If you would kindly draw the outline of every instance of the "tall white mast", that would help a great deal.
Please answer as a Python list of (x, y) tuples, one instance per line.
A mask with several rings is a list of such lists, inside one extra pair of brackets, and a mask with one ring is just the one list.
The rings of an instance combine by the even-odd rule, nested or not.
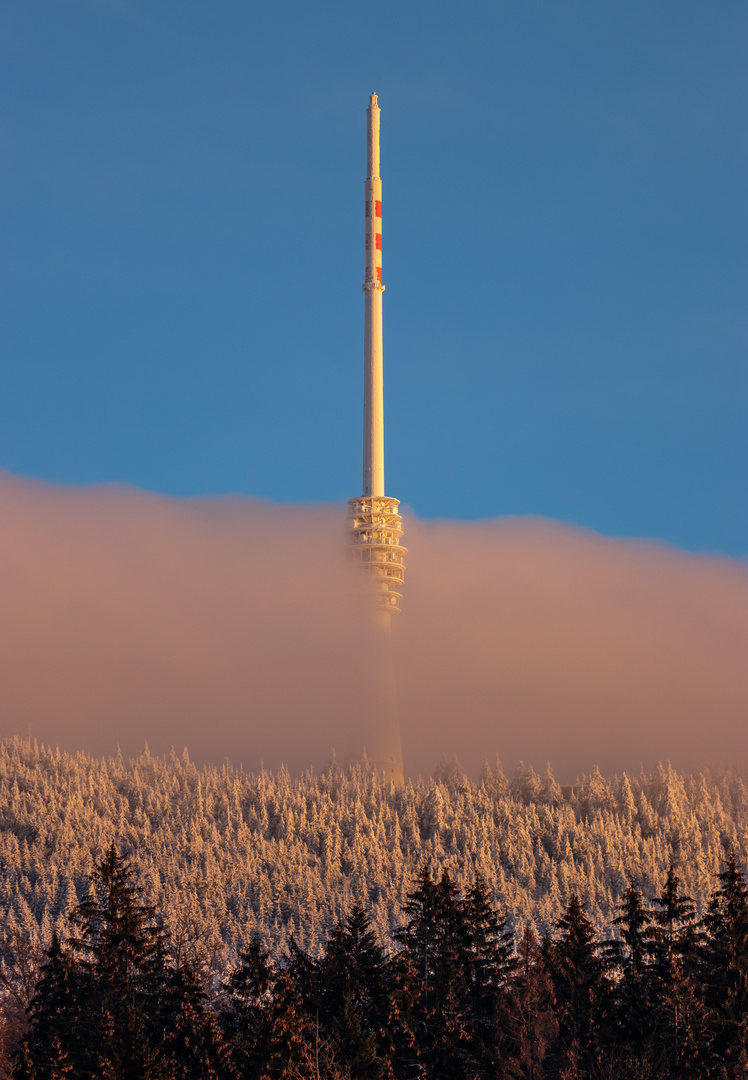
[(369, 596), (386, 616), (399, 610), (400, 592), (404, 578), (404, 557), (407, 552), (398, 542), (402, 534), (401, 519), (397, 512), (399, 501), (385, 496), (384, 473), (383, 360), (382, 327), (382, 187), (380, 175), (380, 113), (376, 93), (371, 93), (367, 113), (367, 174), (365, 182), (365, 279), (363, 287), (365, 298), (363, 496), (349, 501), (354, 553), (367, 573), (371, 584)]

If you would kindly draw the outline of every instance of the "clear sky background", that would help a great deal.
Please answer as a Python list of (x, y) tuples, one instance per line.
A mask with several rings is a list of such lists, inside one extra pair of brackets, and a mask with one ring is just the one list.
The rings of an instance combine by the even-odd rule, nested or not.
[(186, 0), (5, 0), (0, 13), (3, 112), (2, 383), (0, 390), (0, 467), (24, 476), (82, 485), (114, 480), (173, 495), (243, 493), (289, 502), (341, 500), (361, 492), (364, 110), (371, 90), (381, 95), (384, 198), (385, 362), (387, 488), (422, 517), (476, 518), (532, 514), (583, 525), (604, 534), (660, 538), (687, 550), (743, 555), (748, 551), (746, 499), (746, 131), (748, 8), (743, 0), (437, 2), (198, 3)]

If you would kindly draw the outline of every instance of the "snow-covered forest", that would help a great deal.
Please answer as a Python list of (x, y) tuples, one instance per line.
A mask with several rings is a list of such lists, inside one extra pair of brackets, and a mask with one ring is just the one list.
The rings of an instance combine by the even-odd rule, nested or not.
[(275, 959), (286, 954), (292, 937), (308, 952), (318, 956), (334, 926), (358, 903), (366, 911), (380, 940), (389, 941), (420, 868), (425, 864), (437, 875), (447, 868), (458, 887), (466, 892), (479, 872), (496, 907), (519, 934), (528, 920), (542, 936), (562, 915), (575, 892), (599, 931), (607, 935), (629, 881), (638, 881), (649, 900), (663, 889), (670, 862), (701, 913), (730, 848), (744, 865), (748, 854), (748, 784), (738, 773), (680, 775), (663, 765), (651, 775), (605, 778), (596, 771), (563, 791), (548, 767), (542, 776), (523, 766), (508, 780), (499, 765), (487, 765), (477, 782), (465, 776), (455, 763), (445, 763), (429, 778), (394, 789), (363, 763), (344, 770), (332, 762), (322, 772), (293, 779), (286, 770), (248, 774), (228, 766), (197, 768), (186, 754), (163, 760), (146, 751), (134, 760), (73, 755), (15, 738), (0, 743), (0, 902), (5, 925), (48, 947), (54, 931), (68, 935), (67, 915), (88, 892), (88, 876), (113, 841), (128, 856), (145, 900), (161, 912), (177, 945), (203, 967), (225, 972), (255, 934)]

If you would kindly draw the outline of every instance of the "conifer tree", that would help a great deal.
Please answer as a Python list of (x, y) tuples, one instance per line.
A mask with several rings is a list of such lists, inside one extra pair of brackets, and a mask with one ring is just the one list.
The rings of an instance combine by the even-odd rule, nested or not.
[(732, 850), (723, 871), (718, 876), (719, 883), (711, 897), (703, 921), (705, 940), (702, 951), (702, 975), (705, 1003), (709, 1011), (709, 1049), (711, 1058), (723, 1062), (727, 1076), (742, 1077), (748, 1074), (748, 887)]
[(572, 893), (566, 912), (556, 923), (556, 928), (562, 932), (559, 938), (545, 942), (544, 957), (550, 971), (560, 1011), (560, 1037), (567, 1054), (574, 1056), (578, 1053), (582, 1060), (592, 1063), (600, 1054), (600, 1031), (604, 1015), (608, 986), (605, 977), (596, 933), (576, 893)]
[(470, 936), (464, 904), (449, 874), (445, 870), (437, 883), (425, 866), (419, 875), (415, 889), (409, 895), (403, 909), (408, 922), (396, 932), (396, 939), (402, 945), (407, 957), (408, 985), (408, 1024), (415, 1037), (419, 1055), (428, 1074), (447, 1078), (474, 1075), (467, 1070), (475, 1068), (470, 1036), (469, 1005), (472, 969), (469, 947)]
[(466, 975), (469, 979), (467, 1040), (471, 1057), (480, 1063), (483, 1070), (493, 1067), (496, 1059), (495, 1044), (495, 1023), (499, 994), (516, 967), (513, 933), (506, 928), (506, 919), (501, 919), (491, 904), (489, 894), (481, 874), (476, 874), (473, 884), (463, 903), (466, 938)]
[(30, 1030), (22, 1048), (16, 1076), (46, 1080), (66, 1075), (104, 1080), (218, 1080), (222, 1064), (219, 1031), (206, 1006), (203, 991), (188, 971), (175, 968), (168, 960), (166, 933), (156, 920), (154, 908), (143, 904), (126, 859), (112, 845), (91, 876), (91, 891), (70, 916), (76, 933), (63, 949), (55, 936), (30, 1008)]
[(655, 976), (661, 985), (667, 986), (674, 968), (695, 959), (698, 941), (695, 906), (692, 898), (679, 891), (681, 883), (671, 862), (661, 895), (653, 899), (656, 910), (653, 914), (653, 959)]
[(80, 975), (69, 953), (63, 949), (55, 934), (29, 1008), (30, 1028), (21, 1045), (13, 1076), (21, 1080), (56, 1080), (63, 1077), (80, 1075), (87, 1053), (82, 1031), (83, 1008)]
[(633, 1060), (641, 1055), (650, 1040), (653, 1028), (654, 982), (652, 967), (652, 918), (645, 906), (641, 891), (632, 880), (624, 894), (618, 914), (612, 922), (620, 931), (620, 938), (606, 942), (605, 954), (608, 968), (616, 978), (612, 999), (614, 1027), (614, 1035), (619, 1044), (626, 1047)]
[(291, 969), (287, 968), (279, 971), (274, 981), (272, 998), (268, 1016), (267, 1039), (267, 1054), (263, 1069), (260, 1073), (264, 1080), (294, 1080), (298, 1078), (313, 1077), (320, 1058), (331, 1060), (330, 1040), (320, 1036), (319, 1020), (311, 1018), (306, 1008), (307, 1004)]
[(391, 1074), (389, 1061), (378, 1053), (376, 1033), (362, 1024), (361, 1012), (350, 992), (345, 992), (331, 1030), (331, 1048), (333, 1059), (349, 1075), (357, 1080), (382, 1080)]
[(231, 1060), (238, 1075), (250, 1080), (261, 1075), (262, 1067), (268, 1055), (269, 1025), (272, 986), (275, 976), (268, 954), (261, 944), (258, 937), (254, 934), (247, 949), (239, 954), (239, 966), (231, 973), (226, 985), (228, 1002), (222, 1017), (222, 1024)]
[(215, 1016), (207, 1006), (205, 994), (198, 980), (186, 965), (170, 969), (160, 990), (156, 1004), (156, 1030), (162, 1031), (162, 1041), (159, 1050), (159, 1070), (170, 1080), (219, 1080), (228, 1073), (230, 1058)]
[(506, 927), (506, 918), (500, 918), (490, 902), (490, 896), (482, 875), (477, 873), (473, 885), (464, 900), (464, 915), (467, 934), (467, 945), (473, 976), (472, 987), (475, 1011), (481, 1015), (489, 1014), (499, 988), (504, 985), (516, 967), (516, 959), (514, 955), (514, 934)]
[(373, 1078), (387, 1075), (386, 1062), (396, 1033), (391, 1030), (396, 1019), (392, 1014), (393, 977), (389, 964), (361, 905), (355, 904), (349, 916), (333, 930), (323, 959), (319, 967), (319, 988), (322, 1014), (326, 1030), (332, 1032), (339, 1058), (356, 1076)]
[(669, 1068), (683, 1078), (698, 1077), (700, 1052), (704, 1039), (704, 1009), (697, 996), (699, 931), (697, 927), (695, 907), (692, 898), (680, 892), (680, 881), (671, 863), (661, 895), (654, 898), (652, 956), (652, 973), (655, 999), (653, 1012), (654, 1038)]
[(498, 1009), (497, 1040), (499, 1075), (516, 1080), (546, 1080), (558, 1033), (558, 1017), (552, 980), (547, 970), (536, 934), (530, 925), (526, 924), (518, 944), (516, 969), (510, 982), (501, 995)]
[(80, 959), (85, 1005), (84, 1024), (89, 1049), (87, 1067), (112, 1080), (127, 1077), (131, 1080), (147, 1080), (158, 1075), (159, 1050), (150, 1025), (164, 980), (165, 931), (155, 922), (155, 909), (140, 902), (141, 890), (135, 884), (127, 860), (112, 844), (90, 878), (93, 888), (70, 917), (79, 934), (70, 943)]

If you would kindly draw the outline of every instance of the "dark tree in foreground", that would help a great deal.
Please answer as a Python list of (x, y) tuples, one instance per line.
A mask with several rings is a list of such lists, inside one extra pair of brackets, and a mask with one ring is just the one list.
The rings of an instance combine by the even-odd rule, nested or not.
[(718, 876), (719, 883), (712, 896), (703, 920), (705, 939), (702, 949), (702, 963), (701, 972), (704, 1002), (708, 1010), (709, 1053), (712, 1064), (719, 1062), (725, 1076), (744, 1077), (748, 1074), (748, 888), (744, 876), (738, 868), (733, 850), (724, 869)]
[(506, 929), (506, 919), (500, 917), (494, 908), (482, 877), (478, 874), (463, 903), (467, 951), (466, 974), (469, 992), (465, 1003), (468, 1015), (467, 1036), (470, 1057), (479, 1067), (480, 1074), (492, 1071), (497, 1063), (496, 1015), (499, 996), (515, 969), (517, 961), (514, 955), (514, 934)]
[(319, 981), (322, 1013), (326, 1028), (333, 1033), (333, 1044), (340, 1060), (355, 1076), (365, 1080), (377, 1080), (387, 1074), (386, 1058), (393, 1044), (393, 1026), (397, 1025), (391, 1009), (394, 983), (390, 965), (370, 926), (369, 920), (361, 905), (355, 905), (348, 918), (335, 928), (328, 942), (325, 956), (319, 968)]
[(615, 981), (611, 996), (612, 1025), (614, 1040), (626, 1049), (632, 1059), (637, 1059), (651, 1043), (654, 1021), (655, 987), (652, 969), (652, 916), (645, 906), (643, 895), (635, 883), (631, 882), (625, 892), (618, 913), (613, 922), (620, 934), (620, 938), (606, 942), (605, 952), (606, 964)]
[(605, 976), (596, 933), (577, 895), (573, 893), (566, 911), (556, 925), (562, 936), (545, 942), (544, 956), (551, 975), (560, 1012), (560, 1035), (562, 1047), (570, 1063), (579, 1058), (583, 1063), (591, 1064), (599, 1059), (601, 1050), (601, 1030), (609, 987)]
[(30, 1029), (22, 1044), (15, 1076), (47, 1080), (66, 1075), (107, 1080), (181, 1080), (218, 1077), (222, 1054), (217, 1026), (207, 1011), (204, 995), (186, 970), (175, 969), (167, 960), (167, 937), (152, 908), (142, 903), (126, 859), (112, 845), (91, 877), (91, 892), (70, 915), (75, 934), (65, 946), (54, 940), (30, 1007)]
[(428, 1075), (461, 1078), (471, 1075), (470, 1016), (465, 998), (471, 984), (470, 935), (465, 909), (451, 876), (445, 870), (439, 881), (434, 881), (428, 869), (424, 867), (404, 907), (407, 921), (395, 937), (403, 949), (408, 979), (408, 1010), (406, 1020), (417, 1043), (419, 1058)]
[(42, 947), (28, 932), (13, 925), (0, 926), (0, 1080), (6, 1080), (11, 1074), (13, 1061), (28, 1027), (28, 1011), (47, 955)]
[(407, 921), (395, 936), (402, 950), (396, 960), (404, 973), (406, 1023), (416, 1045), (419, 1063), (427, 1074), (446, 1078), (495, 1076), (498, 1065), (497, 1008), (499, 996), (516, 966), (512, 935), (491, 904), (484, 882), (478, 874), (469, 892), (463, 897), (446, 871), (438, 881), (433, 880), (427, 868), (423, 869), (403, 909)]
[(689, 1080), (700, 1075), (699, 1056), (704, 1040), (705, 1009), (698, 999), (697, 990), (700, 980), (697, 973), (698, 949), (700, 934), (697, 927), (695, 907), (692, 898), (681, 893), (680, 881), (671, 863), (662, 893), (654, 898), (652, 955), (653, 1007), (654, 1040), (661, 1052), (663, 1061), (672, 1074)]
[(318, 1068), (322, 1068), (324, 1074), (332, 1064), (331, 1039), (321, 1031), (318, 1018), (310, 1014), (294, 968), (280, 970), (275, 980), (273, 995), (267, 1021), (267, 1058), (260, 1074), (264, 1080), (290, 1080), (294, 1078), (312, 1078)]
[(556, 1043), (559, 1025), (553, 984), (547, 969), (537, 937), (531, 926), (526, 925), (518, 944), (516, 970), (510, 983), (498, 999), (498, 1056), (503, 1075), (514, 1080), (545, 1080)]
[(29, 1008), (30, 1029), (21, 1046), (15, 1075), (21, 1078), (38, 1078), (42, 1080), (55, 1080), (59, 1077), (75, 1075), (75, 1069), (82, 1059), (86, 1049), (83, 1039), (81, 984), (78, 972), (55, 935)]
[(246, 950), (239, 955), (240, 964), (231, 974), (226, 984), (227, 1002), (222, 1014), (222, 1022), (226, 1037), (227, 1046), (235, 1071), (241, 1076), (250, 1080), (261, 1075), (263, 1065), (269, 1055), (269, 1015), (275, 974), (268, 955), (255, 935)]
[(154, 1034), (157, 1040), (160, 1032), (163, 1040), (160, 1047), (160, 1058), (165, 1064), (165, 1075), (171, 1080), (220, 1080), (227, 1073), (229, 1060), (217, 1019), (208, 1007), (205, 992), (196, 977), (188, 967), (168, 969), (158, 1001), (155, 1015)]
[(514, 955), (514, 934), (506, 928), (506, 919), (499, 916), (493, 906), (483, 878), (477, 873), (472, 887), (465, 897), (464, 908), (468, 947), (472, 977), (471, 992), (473, 1013), (483, 1021), (491, 1018), (498, 990), (505, 984), (516, 967), (517, 961)]
[(698, 1080), (744, 1080), (748, 1073), (748, 886), (732, 854), (720, 875), (701, 924), (671, 867), (661, 895), (648, 906), (633, 882), (622, 898), (615, 925), (620, 936), (603, 950), (578, 897), (573, 895), (552, 939), (539, 946), (534, 931), (526, 926), (514, 956), (511, 940), (479, 877), (465, 896), (446, 871), (437, 880), (424, 868), (407, 899), (395, 949), (389, 955), (372, 930), (367, 913), (359, 904), (332, 931), (318, 959), (292, 943), (283, 964), (274, 965), (256, 938), (211, 1002), (195, 972), (175, 959), (155, 910), (144, 903), (125, 859), (112, 846), (92, 874), (90, 893), (71, 915), (72, 937), (64, 942), (54, 937), (36, 983), (13, 1075), (19, 1080), (394, 1080)]
[(91, 877), (92, 889), (70, 917), (79, 934), (70, 941), (79, 968), (83, 1010), (82, 1024), (88, 1049), (79, 1060), (79, 1067), (97, 1075), (97, 1071), (113, 1078), (128, 1075), (134, 1080), (158, 1074), (158, 1051), (151, 1036), (150, 1023), (165, 981), (165, 932), (156, 922), (154, 909), (141, 903), (141, 891), (134, 882), (127, 861), (112, 845)]

